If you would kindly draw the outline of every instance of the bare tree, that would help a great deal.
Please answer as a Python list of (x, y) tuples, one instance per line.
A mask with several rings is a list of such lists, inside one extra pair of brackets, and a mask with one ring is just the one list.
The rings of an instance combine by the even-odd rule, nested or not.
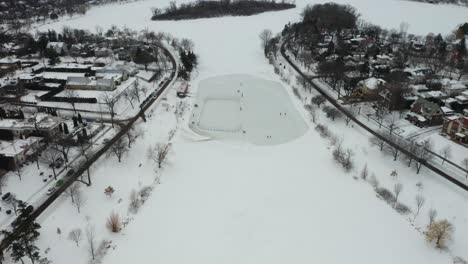
[(90, 226), (88, 226), (86, 230), (86, 234), (87, 244), (88, 247), (87, 248), (89, 254), (92, 260), (95, 260), (96, 258), (96, 240), (95, 236), (96, 236), (94, 227)]
[(74, 183), (68, 187), (65, 191), (64, 193), (65, 195), (70, 197), (73, 204), (74, 202), (75, 204), (75, 198), (76, 194), (80, 192), (80, 187), (79, 183)]
[(77, 209), (77, 210), (79, 214), (82, 207), (86, 202), (86, 197), (81, 193), (83, 192), (79, 191), (75, 193), (74, 198), (74, 203)]
[(130, 94), (133, 99), (136, 99), (140, 104), (140, 92), (142, 92), (143, 88), (146, 88), (141, 86), (138, 79), (135, 80), (132, 90), (131, 88), (130, 90)]
[(121, 138), (115, 142), (111, 147), (111, 150), (115, 155), (118, 159), (118, 163), (119, 161), (120, 163), (123, 156), (128, 150), (128, 148), (126, 142)]
[(448, 145), (446, 146), (440, 150), (440, 155), (443, 157), (442, 162), (442, 166), (444, 163), (445, 162), (452, 157), (452, 154), (451, 147)]
[(408, 167), (411, 167), (412, 162), (414, 159), (414, 158), (413, 154), (416, 153), (417, 148), (418, 150), (418, 146), (417, 143), (413, 140), (411, 140), (404, 145), (409, 154), (405, 155), (405, 157), (408, 162)]
[(82, 230), (80, 228), (76, 228), (76, 229), (71, 230), (69, 234), (68, 235), (68, 239), (71, 240), (76, 243), (76, 244), (79, 248), (79, 242), (81, 241), (82, 237)]
[(371, 144), (378, 146), (380, 149), (382, 151), (386, 143), (382, 138), (375, 136), (370, 139)]
[(368, 176), (369, 172), (368, 171), (367, 163), (366, 163), (363, 168), (360, 175), (363, 180), (366, 180)]
[(131, 213), (136, 213), (140, 207), (141, 204), (141, 200), (137, 191), (136, 190), (132, 190), (129, 197), (130, 201), (129, 206), (129, 211), (133, 212)]
[(67, 98), (68, 102), (69, 103), (71, 104), (74, 112), (76, 113), (76, 105), (75, 98), (79, 97), (78, 96), (78, 94), (76, 90), (70, 89), (65, 89), (64, 93), (66, 98)]
[(379, 182), (374, 173), (373, 172), (369, 179), (369, 182), (374, 189), (377, 190), (379, 186)]
[(131, 148), (131, 144), (135, 142), (137, 138), (141, 135), (141, 130), (138, 129), (134, 127), (130, 128), (132, 129), (127, 130), (126, 135), (127, 136), (128, 148)]
[(425, 203), (425, 199), (424, 197), (420, 195), (416, 195), (415, 199), (417, 210), (415, 214), (415, 215), (414, 219), (415, 218), (417, 217), (420, 211), (420, 210), (424, 204)]
[(432, 208), (428, 211), (429, 222), (429, 226), (430, 225), (434, 222), (436, 217), (437, 217), (437, 210), (436, 210)]
[(391, 145), (387, 145), (387, 146), (386, 150), (391, 154), (394, 159), (392, 160), (396, 161), (398, 158), (401, 152), (400, 151), (400, 147), (405, 145), (406, 141), (405, 143), (404, 139), (398, 136), (391, 134), (390, 136), (389, 134), (389, 139), (395, 144)]
[(398, 199), (400, 194), (403, 189), (403, 185), (400, 183), (396, 183), (394, 186), (393, 190), (395, 195), (395, 202), (394, 206), (396, 206), (398, 203)]
[(133, 110), (134, 107), (133, 102), (133, 99), (134, 101), (133, 95), (131, 91), (132, 89), (129, 88), (124, 91), (123, 96), (130, 104)]
[(261, 41), (262, 47), (265, 51), (267, 47), (270, 40), (272, 39), (273, 35), (272, 31), (268, 29), (264, 29), (260, 34), (259, 36)]
[(148, 157), (152, 160), (157, 164), (159, 169), (161, 169), (163, 164), (165, 163), (170, 149), (171, 143), (167, 144), (157, 143), (153, 148), (149, 148), (148, 153)]
[(45, 162), (52, 168), (55, 181), (57, 178), (57, 176), (55, 168), (56, 167), (56, 163), (60, 156), (60, 152), (50, 147), (44, 151), (41, 156), (42, 160)]
[(120, 97), (114, 96), (110, 93), (105, 93), (105, 94), (102, 98), (102, 99), (104, 103), (107, 107), (110, 115), (111, 117), (111, 121), (112, 127), (114, 127), (114, 123), (115, 109), (117, 103)]
[(436, 242), (435, 243), (437, 248), (445, 248), (448, 241), (452, 239), (452, 237), (454, 229), (453, 225), (445, 219), (443, 220), (436, 221), (429, 225), (428, 225), (427, 229), (425, 233), (426, 237), (426, 240), (430, 243)]
[(335, 121), (335, 119), (341, 117), (341, 112), (334, 107), (333, 107), (326, 105), (322, 108), (326, 115), (327, 117), (332, 119), (332, 121)]
[(422, 144), (417, 147), (416, 150), (415, 154), (418, 158), (418, 160), (416, 160), (416, 167), (417, 173), (418, 175), (422, 167), (423, 163), (427, 163), (432, 157), (432, 153), (431, 153), (433, 146), (432, 148), (432, 143), (429, 139), (425, 139)]

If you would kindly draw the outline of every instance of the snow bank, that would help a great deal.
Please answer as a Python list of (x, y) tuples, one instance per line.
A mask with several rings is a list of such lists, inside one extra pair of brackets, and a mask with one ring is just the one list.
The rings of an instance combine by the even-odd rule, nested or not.
[(217, 139), (240, 140), (259, 145), (270, 145), (288, 142), (303, 135), (307, 130), (307, 126), (293, 105), (286, 91), (280, 83), (263, 79), (248, 75), (229, 75), (206, 79), (200, 82), (195, 106), (190, 123), (193, 130), (203, 135), (210, 136)]

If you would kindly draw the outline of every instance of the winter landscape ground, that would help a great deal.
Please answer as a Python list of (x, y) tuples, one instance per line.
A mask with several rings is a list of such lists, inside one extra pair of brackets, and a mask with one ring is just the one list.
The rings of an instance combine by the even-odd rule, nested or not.
[[(303, 6), (320, 1), (296, 1), (297, 9), (248, 17), (231, 17), (172, 22), (151, 21), (150, 7), (165, 7), (169, 1), (156, 0), (93, 8), (85, 16), (44, 25), (40, 29), (60, 29), (65, 25), (92, 30), (98, 25), (107, 28), (114, 25), (140, 30), (148, 28), (193, 40), (200, 59), (199, 71), (191, 82), (193, 97), (179, 99), (172, 88), (155, 106), (147, 121), (136, 126), (142, 133), (121, 164), (113, 157), (99, 160), (93, 167), (94, 184), (84, 190), (86, 201), (79, 214), (67, 197), (61, 198), (39, 218), (42, 229), (38, 246), (53, 263), (88, 263), (89, 258), (84, 239), (79, 246), (66, 238), (69, 231), (75, 228), (94, 228), (97, 245), (103, 241), (101, 262), (110, 264), (145, 263), (419, 263), (451, 263), (456, 255), (468, 260), (468, 194), (426, 170), (417, 176), (415, 171), (398, 162), (394, 162), (369, 143), (369, 135), (362, 130), (347, 125), (342, 121), (332, 122), (319, 115), (318, 119), (328, 123), (334, 134), (344, 138), (344, 144), (355, 151), (356, 168), (348, 174), (334, 163), (329, 142), (319, 136), (302, 106), (303, 102), (292, 95), (291, 86), (281, 81), (264, 57), (258, 36), (265, 27), (279, 33), (289, 21), (297, 21)], [(202, 90), (207, 79), (230, 74), (245, 74), (282, 84), (274, 89), (284, 89), (297, 113), (300, 132), (277, 145), (268, 145), (256, 140), (237, 141), (217, 135), (215, 141), (208, 134), (198, 135), (189, 126), (193, 116), (198, 114), (195, 106), (198, 89)], [(468, 9), (459, 6), (431, 5), (413, 2), (386, 0), (339, 0), (355, 6), (364, 19), (388, 28), (397, 28), (402, 21), (410, 23), (409, 32), (424, 35), (430, 31), (447, 33), (465, 20)], [(371, 186), (357, 177), (365, 163), (382, 185), (390, 190), (397, 181), (405, 186), (399, 200), (413, 209), (415, 194), (421, 194), (427, 199), (418, 217), (413, 214), (402, 215), (378, 198)], [(427, 224), (427, 213), (432, 207), (438, 210), (438, 218), (451, 220), (455, 227), (454, 238), (447, 251), (438, 251), (426, 243), (421, 231)], [(148, 146), (170, 140), (172, 147), (166, 167), (155, 173), (152, 162), (146, 156)], [(146, 186), (154, 190), (137, 214), (127, 211), (131, 190), (139, 190)], [(118, 212), (125, 221), (123, 232), (117, 234), (110, 233), (104, 224), (111, 211)], [(106, 197), (102, 191), (111, 184), (116, 190), (112, 197)], [(238, 104), (228, 105), (225, 111), (232, 111)], [(272, 133), (279, 133), (278, 128), (271, 128)], [(398, 177), (389, 176), (394, 170)]]

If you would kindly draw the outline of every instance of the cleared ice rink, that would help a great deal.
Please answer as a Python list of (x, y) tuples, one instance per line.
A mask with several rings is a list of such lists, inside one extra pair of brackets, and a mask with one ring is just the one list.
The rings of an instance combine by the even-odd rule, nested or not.
[(285, 143), (304, 135), (308, 128), (306, 124), (292, 103), (284, 87), (279, 83), (248, 75), (228, 75), (210, 78), (200, 81), (193, 114), (190, 123), (191, 128), (199, 134), (220, 140), (243, 141), (258, 145), (271, 145)]

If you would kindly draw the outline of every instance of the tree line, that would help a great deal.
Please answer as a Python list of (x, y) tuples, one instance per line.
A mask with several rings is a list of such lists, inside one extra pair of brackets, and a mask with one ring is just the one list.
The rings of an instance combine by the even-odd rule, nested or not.
[(158, 8), (152, 8), (152, 20), (178, 20), (217, 17), (232, 15), (233, 16), (249, 16), (269, 11), (275, 11), (284, 10), (297, 7), (293, 3), (289, 3), (284, 1), (276, 3), (275, 1), (257, 0), (238, 0), (236, 1), (226, 0), (220, 1), (199, 1), (192, 3), (182, 4), (178, 7), (174, 1), (170, 2), (169, 6), (163, 10)]

